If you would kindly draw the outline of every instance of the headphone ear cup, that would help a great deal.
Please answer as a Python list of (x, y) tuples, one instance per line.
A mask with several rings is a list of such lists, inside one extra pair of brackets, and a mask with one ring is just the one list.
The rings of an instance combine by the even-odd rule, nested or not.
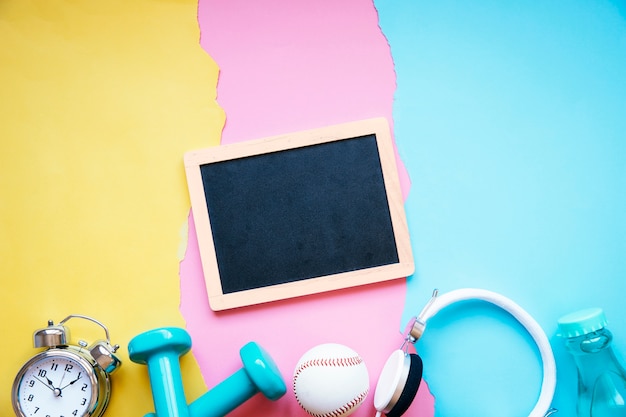
[(415, 397), (422, 379), (423, 365), (421, 358), (416, 354), (408, 354), (401, 350), (395, 350), (388, 359), (382, 371), (377, 383), (374, 400), (375, 409), (380, 412), (386, 414), (387, 417), (400, 417), (409, 407)]
[(387, 417), (399, 417), (404, 414), (411, 404), (415, 397), (422, 379), (423, 367), (423, 363), (421, 357), (416, 354), (410, 354), (410, 364), (409, 373), (404, 387), (398, 400), (389, 412), (385, 413)]

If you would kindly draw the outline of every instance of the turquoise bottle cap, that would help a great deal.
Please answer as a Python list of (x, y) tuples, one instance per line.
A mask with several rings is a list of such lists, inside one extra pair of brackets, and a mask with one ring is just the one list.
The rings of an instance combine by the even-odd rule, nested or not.
[(580, 336), (602, 329), (608, 324), (604, 313), (601, 308), (589, 308), (568, 314), (558, 319), (559, 336), (565, 337), (567, 338)]

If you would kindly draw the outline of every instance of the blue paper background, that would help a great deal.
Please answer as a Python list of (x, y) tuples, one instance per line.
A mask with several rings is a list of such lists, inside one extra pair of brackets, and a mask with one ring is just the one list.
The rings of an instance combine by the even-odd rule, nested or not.
[[(563, 417), (575, 415), (576, 369), (556, 334), (556, 321), (561, 315), (593, 305), (605, 308), (619, 353), (626, 354), (626, 57), (626, 3), (622, 1), (532, 2), (478, 0), (473, 2), (375, 1), (382, 29), (388, 39), (396, 68), (398, 83), (394, 107), (395, 138), (413, 183), (406, 206), (416, 262), (416, 274), (409, 278), (404, 323), (424, 306), (434, 287), (447, 291), (462, 287), (477, 287), (496, 291), (513, 299), (535, 317), (552, 342), (559, 374), (554, 405)], [(537, 398), (541, 376), (538, 359), (529, 337), (509, 316), (478, 302), (465, 307), (448, 308), (430, 323), (427, 335), (417, 346), (425, 362), (425, 377), (436, 399), (436, 417), (527, 415)]]

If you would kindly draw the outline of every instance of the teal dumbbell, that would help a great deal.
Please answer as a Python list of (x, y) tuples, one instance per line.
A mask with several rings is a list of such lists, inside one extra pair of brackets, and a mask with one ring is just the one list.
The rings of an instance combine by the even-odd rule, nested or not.
[[(180, 370), (179, 357), (187, 353), (191, 347), (191, 338), (185, 330), (171, 327), (156, 329), (140, 334), (131, 340), (128, 347), (130, 359), (134, 362), (147, 365), (150, 377), (156, 417), (222, 417), (259, 392), (271, 400), (277, 400), (286, 393), (285, 383), (274, 361), (257, 343), (250, 342), (241, 348), (240, 354), (244, 367), (239, 370), (190, 404), (186, 403)], [(146, 417), (155, 415), (150, 413)]]
[(170, 327), (155, 329), (135, 336), (129, 343), (129, 357), (134, 362), (147, 365), (156, 413), (157, 417), (190, 417), (187, 403), (185, 398), (179, 361), (179, 357), (187, 353), (191, 348), (191, 339), (188, 333), (183, 329)]

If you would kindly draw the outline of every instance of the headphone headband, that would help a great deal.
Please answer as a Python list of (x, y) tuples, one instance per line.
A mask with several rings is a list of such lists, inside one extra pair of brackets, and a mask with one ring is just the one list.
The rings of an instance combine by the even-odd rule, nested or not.
[(440, 295), (436, 289), (431, 299), (414, 322), (406, 339), (413, 344), (422, 336), (428, 320), (446, 307), (457, 302), (473, 300), (481, 300), (494, 305), (510, 313), (528, 332), (538, 347), (542, 361), (543, 375), (541, 389), (538, 401), (528, 417), (546, 417), (557, 411), (551, 407), (556, 384), (556, 366), (554, 356), (548, 339), (545, 333), (538, 323), (528, 313), (512, 300), (497, 293), (481, 289), (465, 288), (456, 290)]

